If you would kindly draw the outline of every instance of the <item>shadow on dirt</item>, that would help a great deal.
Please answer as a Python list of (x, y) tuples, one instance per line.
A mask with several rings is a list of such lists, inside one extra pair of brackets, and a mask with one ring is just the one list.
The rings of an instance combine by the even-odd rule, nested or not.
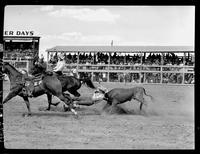
[[(43, 107), (39, 107), (38, 110), (38, 112), (32, 112), (31, 116), (57, 116), (64, 117), (73, 116), (73, 113), (69, 111), (64, 111), (64, 108), (62, 107), (51, 107), (51, 110), (49, 111), (45, 109), (47, 108)], [(84, 108), (77, 108), (76, 111), (77, 111), (79, 116), (85, 115), (89, 116), (87, 115), (98, 115), (102, 114), (97, 110), (93, 109), (89, 109), (82, 107)]]
[[(87, 115), (85, 116), (94, 115), (126, 115), (143, 115), (143, 112), (142, 112), (135, 110), (128, 110), (120, 106), (116, 106), (113, 110), (113, 112), (112, 113), (108, 112), (110, 111), (110, 107), (104, 110), (102, 109), (98, 109), (86, 107), (81, 107), (76, 109), (76, 112), (77, 110), (79, 116), (82, 116)], [(64, 117), (73, 116), (73, 113), (69, 111), (64, 111), (63, 107), (52, 107), (50, 111), (47, 111), (45, 107), (40, 107), (38, 108), (39, 112), (32, 112), (32, 115), (30, 116), (57, 116)]]
[[(80, 116), (85, 115), (134, 115), (155, 116), (181, 116), (186, 117), (184, 116), (192, 115), (193, 111), (188, 109), (191, 108), (191, 103), (185, 104), (190, 101), (186, 100), (178, 101), (172, 101), (159, 99), (155, 99), (154, 102), (148, 102), (148, 103), (147, 107), (143, 106), (144, 107), (142, 111), (140, 111), (139, 106), (141, 104), (136, 101), (133, 101), (122, 104), (120, 104), (114, 107), (112, 113), (110, 113), (111, 105), (106, 108), (104, 108), (106, 104), (106, 102), (104, 102), (90, 106), (81, 106), (75, 109), (78, 113)], [(51, 107), (51, 111), (46, 111), (46, 107), (39, 107), (38, 110), (43, 112), (39, 113), (36, 113), (36, 115), (41, 116), (63, 116), (65, 117), (69, 115), (72, 115), (72, 113), (68, 111), (66, 113), (62, 105), (56, 107), (54, 106)]]

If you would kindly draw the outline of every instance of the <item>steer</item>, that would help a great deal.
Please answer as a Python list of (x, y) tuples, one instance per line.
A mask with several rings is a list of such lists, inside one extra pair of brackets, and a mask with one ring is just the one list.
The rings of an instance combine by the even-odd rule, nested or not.
[(110, 113), (112, 113), (113, 108), (118, 104), (124, 103), (128, 101), (132, 101), (130, 100), (134, 99), (140, 102), (141, 103), (140, 106), (140, 112), (142, 109), (143, 104), (146, 105), (147, 105), (145, 100), (143, 96), (144, 96), (144, 94), (147, 96), (151, 97), (151, 100), (153, 100), (153, 97), (151, 95), (147, 95), (144, 88), (142, 87), (134, 87), (132, 88), (125, 89), (123, 88), (115, 88), (106, 93), (105, 92), (104, 98), (107, 102), (106, 106), (103, 108), (105, 108), (111, 105), (111, 108)]

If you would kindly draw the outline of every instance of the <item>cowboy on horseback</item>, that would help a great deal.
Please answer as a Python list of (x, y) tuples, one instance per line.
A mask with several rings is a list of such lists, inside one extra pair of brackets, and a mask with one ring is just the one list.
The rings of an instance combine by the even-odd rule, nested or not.
[(53, 70), (53, 72), (54, 72), (59, 75), (60, 75), (64, 74), (61, 72), (64, 70), (66, 62), (65, 64), (65, 62), (64, 58), (65, 58), (63, 54), (60, 54), (58, 58), (58, 60), (57, 64)]
[[(40, 59), (39, 57), (39, 60), (34, 63), (34, 66), (31, 74), (34, 76), (27, 75), (29, 74), (26, 72), (25, 76), (28, 76), (24, 79), (27, 81), (33, 81), (35, 77), (38, 77), (42, 75), (42, 72), (45, 72), (47, 69), (47, 65), (45, 61), (44, 62), (44, 58), (42, 54)], [(34, 83), (30, 82), (27, 82), (27, 86), (26, 84), (25, 87), (24, 86), (23, 91), (27, 91), (27, 93), (29, 97), (33, 97), (33, 93), (32, 95), (34, 88)]]
[(47, 66), (44, 60), (44, 59), (43, 55), (39, 60), (39, 61), (34, 64), (38, 66), (37, 67), (41, 69), (41, 71), (46, 71), (47, 67)]
[(35, 76), (38, 76), (42, 74), (41, 72), (45, 72), (47, 69), (47, 65), (45, 61), (44, 62), (44, 58), (42, 54), (40, 59), (39, 57), (39, 60), (34, 63), (34, 66), (31, 74)]

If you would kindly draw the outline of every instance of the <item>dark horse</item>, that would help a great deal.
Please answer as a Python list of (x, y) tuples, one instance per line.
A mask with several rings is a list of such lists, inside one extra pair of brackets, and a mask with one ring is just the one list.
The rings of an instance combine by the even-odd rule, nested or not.
[(56, 76), (60, 81), (62, 85), (62, 88), (63, 92), (67, 91), (72, 94), (76, 97), (79, 97), (80, 95), (77, 90), (81, 88), (82, 83), (86, 84), (89, 88), (93, 89), (97, 89), (96, 88), (91, 80), (91, 76), (89, 76), (85, 73), (84, 72), (81, 78), (79, 78), (79, 79), (73, 76), (68, 76), (64, 74), (60, 75), (57, 74), (49, 71), (41, 71), (44, 70), (40, 68), (40, 65), (35, 65), (34, 69), (33, 69), (31, 74), (34, 75), (38, 75), (39, 73), (39, 75), (43, 74), (43, 76)]
[(63, 96), (63, 92), (67, 90), (73, 94), (77, 96), (81, 95), (76, 91), (81, 87), (81, 80), (85, 83), (90, 87), (94, 89), (95, 87), (91, 81), (92, 80), (86, 79), (80, 79), (80, 80), (73, 77), (69, 78), (69, 77), (64, 78), (60, 77), (61, 81), (59, 80), (58, 79), (56, 75), (49, 75), (48, 73), (44, 73), (42, 81), (39, 85), (35, 86), (34, 85), (33, 81), (25, 75), (20, 72), (7, 62), (3, 62), (2, 72), (7, 74), (10, 80), (10, 91), (6, 98), (4, 99), (3, 104), (5, 103), (14, 97), (18, 95), (22, 97), (24, 100), (27, 106), (28, 111), (28, 115), (31, 115), (30, 106), (30, 104), (28, 98), (27, 91), (24, 90), (25, 86), (26, 80), (30, 80), (29, 82), (31, 86), (33, 89), (32, 93), (33, 97), (37, 97), (43, 95), (43, 94), (47, 94), (48, 102), (49, 105), (47, 109), (49, 110), (50, 109), (50, 105), (58, 105), (56, 104), (52, 104), (52, 95), (54, 95), (58, 97), (61, 101), (65, 102), (65, 104), (69, 105), (71, 111), (75, 114), (76, 114), (75, 110), (73, 109), (70, 96), (68, 95)]
[(142, 109), (143, 104), (146, 105), (147, 105), (145, 100), (144, 99), (144, 93), (147, 97), (148, 96), (152, 99), (150, 100), (154, 100), (154, 99), (151, 95), (147, 95), (144, 88), (142, 87), (135, 87), (133, 88), (126, 89), (122, 88), (115, 88), (106, 93), (105, 93), (104, 97), (104, 100), (108, 101), (107, 102), (107, 103), (104, 108), (104, 109), (109, 106), (111, 106), (110, 114), (111, 113), (112, 113), (113, 108), (118, 104), (124, 103), (128, 101), (132, 101), (130, 100), (134, 99), (141, 103), (140, 106), (140, 112)]

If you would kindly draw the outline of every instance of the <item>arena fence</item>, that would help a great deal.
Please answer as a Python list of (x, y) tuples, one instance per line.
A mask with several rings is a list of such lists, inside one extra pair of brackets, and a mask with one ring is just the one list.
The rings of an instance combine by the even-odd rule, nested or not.
[[(66, 69), (65, 67), (64, 73), (69, 74), (72, 69), (76, 69), (80, 76), (81, 74), (86, 72), (90, 75), (91, 75), (93, 83), (94, 82), (119, 82), (130, 83), (149, 84), (163, 84), (184, 85), (189, 85), (194, 84), (194, 79), (195, 75), (194, 70), (194, 66), (187, 66), (165, 65), (114, 65), (110, 65), (104, 64), (106, 65), (100, 64), (102, 65), (82, 64), (66, 64)], [(48, 69), (51, 69), (55, 66), (51, 64), (48, 64)]]
[[(91, 75), (93, 83), (94, 82), (115, 82), (128, 83), (149, 84), (162, 84), (183, 85), (192, 85), (195, 83), (194, 78), (195, 80), (195, 75), (194, 66), (187, 66), (165, 65), (113, 65), (103, 64), (99, 65), (85, 64), (66, 64), (66, 69), (65, 67), (64, 73), (69, 74), (72, 69), (76, 69), (80, 76), (84, 73), (86, 72), (90, 75)], [(27, 60), (3, 60), (11, 63), (15, 67), (20, 70), (24, 69), (25, 70), (30, 70), (31, 65), (31, 61)], [(51, 69), (55, 66), (49, 63), (48, 65), (48, 70), (53, 70)]]

